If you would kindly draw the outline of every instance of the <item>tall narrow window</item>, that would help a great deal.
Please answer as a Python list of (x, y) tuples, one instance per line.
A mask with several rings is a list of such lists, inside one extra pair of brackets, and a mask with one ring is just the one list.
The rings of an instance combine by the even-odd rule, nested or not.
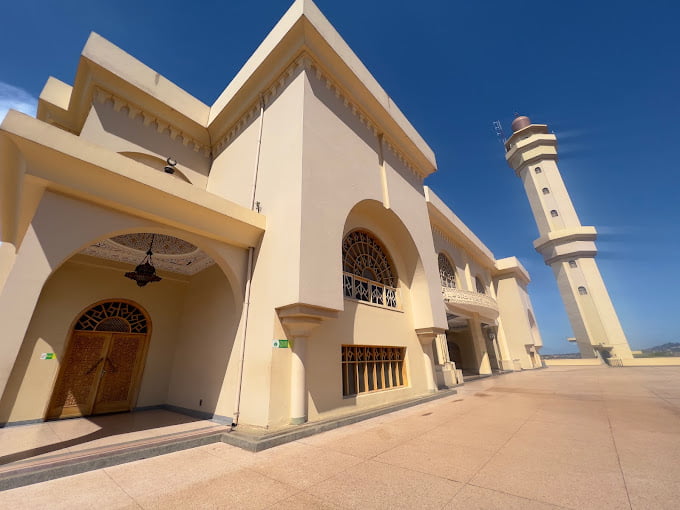
[(476, 289), (478, 293), (485, 294), (486, 290), (485, 286), (479, 277), (475, 277), (475, 279)]
[(446, 255), (441, 252), (438, 257), (438, 261), (441, 287), (446, 288), (456, 288), (456, 279), (455, 270), (453, 266)]
[(368, 302), (385, 307), (398, 308), (397, 281), (391, 260), (379, 241), (366, 231), (357, 230), (347, 234), (343, 241), (342, 248), (343, 272), (343, 290), (345, 297)]

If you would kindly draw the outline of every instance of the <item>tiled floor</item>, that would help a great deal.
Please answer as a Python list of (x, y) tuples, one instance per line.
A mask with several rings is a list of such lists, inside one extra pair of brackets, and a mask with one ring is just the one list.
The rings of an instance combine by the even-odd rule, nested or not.
[(36, 459), (95, 448), (142, 440), (159, 436), (192, 431), (214, 426), (214, 422), (196, 419), (180, 414), (163, 410), (151, 410), (147, 411), (64, 420), (9, 427), (0, 429), (0, 469), (12, 462)]
[[(470, 382), (456, 395), (253, 454), (222, 443), (214, 444), (0, 493), (0, 508), (310, 508), (455, 508), (472, 509), (623, 508), (650, 509), (677, 508), (680, 497), (680, 368), (595, 368), (557, 367), (539, 371), (516, 373)], [(19, 433), (23, 446), (12, 446), (0, 433), (0, 454), (47, 441), (46, 432), (28, 428)]]

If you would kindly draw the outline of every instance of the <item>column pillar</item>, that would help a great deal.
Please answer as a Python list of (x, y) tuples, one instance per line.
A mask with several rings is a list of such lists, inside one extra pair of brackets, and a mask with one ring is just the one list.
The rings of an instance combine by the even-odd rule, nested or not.
[(479, 315), (475, 313), (469, 321), (478, 367), (479, 374), (491, 374), (492, 371), (486, 346), (486, 340), (482, 331)]
[(290, 423), (296, 425), (304, 423), (308, 420), (308, 403), (307, 399), (308, 391), (306, 375), (307, 349), (310, 335), (325, 319), (337, 317), (337, 311), (304, 304), (298, 303), (277, 309), (282, 325), (291, 343), (290, 382)]
[(432, 349), (432, 344), (437, 336), (444, 333), (444, 329), (432, 327), (433, 328), (424, 328), (416, 329), (416, 333), (420, 341), (422, 347), (424, 368), (427, 390), (430, 392), (436, 392), (438, 388), (435, 379), (433, 367), (434, 365), (434, 355)]
[(301, 424), (307, 421), (307, 392), (305, 362), (305, 356), (308, 337), (299, 335), (291, 339), (292, 345), (290, 373), (290, 424)]

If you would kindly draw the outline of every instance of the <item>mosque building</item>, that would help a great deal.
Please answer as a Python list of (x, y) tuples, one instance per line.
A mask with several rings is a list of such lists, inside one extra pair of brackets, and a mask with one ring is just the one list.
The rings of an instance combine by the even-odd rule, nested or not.
[[(311, 0), (296, 1), (212, 105), (206, 105), (96, 33), (84, 46), (72, 86), (50, 77), (39, 98), (37, 119), (11, 110), (0, 126), (0, 395), (0, 423), (11, 424), (159, 407), (222, 422), (272, 429), (344, 415), (417, 398), (463, 383), (466, 377), (541, 367), (541, 338), (528, 293), (529, 274), (515, 257), (498, 258), (423, 181), (438, 169), (434, 153)], [(603, 294), (584, 250), (569, 257), (546, 256), (560, 274), (569, 272), (569, 260), (577, 260), (583, 277), (559, 276), (561, 286), (583, 286), (595, 297)], [(535, 176), (535, 162), (519, 162), (524, 133), (545, 138), (541, 126), (526, 125), (509, 140), (508, 159), (525, 180)], [(559, 214), (574, 227), (574, 243), (591, 235), (563, 207)], [(546, 250), (559, 244), (546, 226), (541, 232)], [(544, 177), (554, 179), (553, 161), (546, 162)], [(576, 331), (580, 344), (590, 342)]]

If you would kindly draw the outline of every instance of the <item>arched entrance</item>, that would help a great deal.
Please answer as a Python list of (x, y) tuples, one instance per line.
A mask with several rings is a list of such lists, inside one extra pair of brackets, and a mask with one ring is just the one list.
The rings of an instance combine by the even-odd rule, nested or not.
[(147, 351), (151, 328), (151, 323), (146, 312), (137, 304), (126, 299), (104, 300), (90, 306), (79, 316), (71, 330), (67, 349), (63, 359), (46, 418), (60, 418), (125, 411), (130, 411), (136, 400)]

